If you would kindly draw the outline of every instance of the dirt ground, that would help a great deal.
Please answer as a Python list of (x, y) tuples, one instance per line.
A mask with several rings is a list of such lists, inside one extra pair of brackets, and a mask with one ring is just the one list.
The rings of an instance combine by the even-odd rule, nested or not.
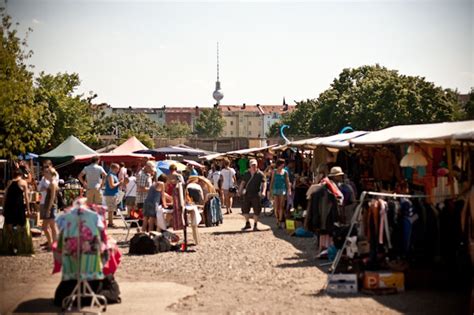
[[(465, 297), (458, 292), (423, 290), (408, 290), (401, 294), (382, 296), (370, 296), (362, 294), (339, 296), (332, 296), (320, 292), (326, 281), (326, 275), (319, 267), (320, 261), (315, 259), (315, 240), (311, 238), (298, 238), (287, 235), (285, 231), (276, 229), (272, 218), (262, 218), (261, 232), (240, 232), (243, 221), (236, 208), (233, 214), (224, 216), (224, 224), (219, 227), (208, 228), (200, 227), (201, 244), (190, 247), (190, 253), (170, 252), (147, 256), (129, 256), (126, 244), (121, 245), (124, 256), (116, 277), (119, 284), (124, 283), (131, 285), (135, 282), (164, 282), (180, 284), (194, 288), (195, 294), (189, 295), (168, 306), (167, 311), (178, 313), (212, 313), (251, 314), (256, 313), (271, 314), (281, 313), (295, 314), (393, 314), (397, 313), (424, 314), (462, 314), (466, 301)], [(39, 245), (44, 239), (35, 239), (37, 253), (32, 257), (0, 257), (0, 295), (11, 290), (22, 290), (30, 285), (51, 278), (52, 257), (50, 253), (41, 252)], [(125, 236), (125, 230), (120, 228), (111, 230), (111, 234), (120, 240)], [(150, 297), (150, 309), (153, 309), (153, 300), (161, 298), (150, 292), (142, 292)]]

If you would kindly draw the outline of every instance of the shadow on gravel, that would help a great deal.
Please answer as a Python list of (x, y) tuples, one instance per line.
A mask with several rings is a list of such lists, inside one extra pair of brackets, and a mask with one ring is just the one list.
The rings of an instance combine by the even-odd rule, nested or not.
[(254, 233), (267, 232), (271, 230), (267, 229), (263, 229), (255, 231), (254, 232), (251, 228), (250, 230), (238, 231), (226, 231), (216, 232), (212, 232), (211, 235), (233, 235), (250, 233)]
[(53, 299), (39, 298), (34, 300), (25, 301), (18, 305), (14, 312), (15, 313), (61, 313), (61, 308), (54, 305), (53, 303)]
[[(403, 313), (414, 314), (466, 314), (469, 297), (464, 295), (459, 289), (453, 289), (452, 287), (439, 285), (435, 288), (429, 286), (422, 283), (415, 283), (416, 287), (408, 288), (406, 292), (392, 295), (370, 295), (362, 293), (354, 294), (329, 294), (322, 288), (315, 287), (314, 292), (309, 295), (315, 298), (327, 296), (339, 299), (350, 299), (371, 298), (383, 305), (391, 309)], [(328, 261), (316, 258), (316, 238), (302, 238), (290, 236), (284, 229), (276, 229), (275, 218), (262, 216), (260, 219), (261, 222), (271, 227), (274, 236), (288, 242), (299, 251), (294, 256), (285, 258), (286, 263), (282, 263), (276, 267), (280, 268), (296, 268), (315, 267), (327, 274), (329, 266)]]

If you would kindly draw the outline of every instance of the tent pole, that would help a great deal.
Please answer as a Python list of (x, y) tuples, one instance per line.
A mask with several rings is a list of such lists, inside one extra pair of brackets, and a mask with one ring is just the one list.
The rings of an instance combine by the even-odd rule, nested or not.
[(446, 140), (447, 157), (448, 161), (448, 168), (449, 172), (448, 176), (450, 187), (451, 197), (454, 198), (455, 194), (454, 186), (453, 167), (452, 155), (451, 144), (451, 140)]

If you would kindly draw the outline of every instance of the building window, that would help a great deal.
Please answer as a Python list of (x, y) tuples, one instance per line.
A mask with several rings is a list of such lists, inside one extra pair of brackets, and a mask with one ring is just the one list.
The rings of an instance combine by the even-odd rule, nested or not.
[(251, 136), (251, 131), (248, 131), (248, 136)]
[(233, 135), (233, 131), (230, 131), (230, 135), (232, 136)]
[(248, 123), (249, 127), (251, 125), (251, 121), (249, 121)]
[(233, 121), (230, 121), (230, 125), (233, 126)]

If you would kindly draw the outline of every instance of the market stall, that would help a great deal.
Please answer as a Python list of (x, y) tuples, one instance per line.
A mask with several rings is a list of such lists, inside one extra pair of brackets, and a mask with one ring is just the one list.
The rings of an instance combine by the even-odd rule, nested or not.
[[(333, 292), (351, 292), (357, 289), (357, 279), (362, 279), (361, 288), (373, 294), (398, 292), (419, 285), (422, 278), (434, 286), (445, 286), (448, 279), (457, 279), (450, 282), (454, 289), (461, 289), (469, 281), (471, 268), (466, 266), (470, 249), (473, 264), (473, 240), (469, 240), (468, 231), (473, 228), (472, 215), (468, 211), (474, 190), (472, 186), (474, 121), (462, 122), (397, 126), (369, 133), (350, 139), (346, 150), (337, 152), (334, 165), (343, 165), (342, 161), (349, 161), (345, 170), (346, 179), (354, 181), (358, 191), (363, 193), (349, 219), (340, 215), (345, 194), (340, 200), (335, 193), (332, 201), (314, 204), (312, 199), (319, 200), (323, 191), (311, 192), (308, 210), (307, 228), (316, 233), (326, 244), (320, 248), (327, 248), (328, 257), (334, 262), (331, 268), (333, 275), (328, 278), (328, 291)], [(322, 204), (327, 204), (329, 212), (320, 212)], [(328, 144), (318, 138), (312, 141), (319, 141), (322, 147)], [(330, 188), (324, 183), (319, 183), (323, 190)]]
[(40, 160), (44, 160), (49, 159), (56, 165), (64, 163), (71, 163), (79, 157), (83, 159), (89, 158), (89, 159), (93, 156), (97, 155), (97, 152), (87, 146), (83, 143), (77, 138), (72, 135), (54, 149), (50, 151), (39, 156)]

